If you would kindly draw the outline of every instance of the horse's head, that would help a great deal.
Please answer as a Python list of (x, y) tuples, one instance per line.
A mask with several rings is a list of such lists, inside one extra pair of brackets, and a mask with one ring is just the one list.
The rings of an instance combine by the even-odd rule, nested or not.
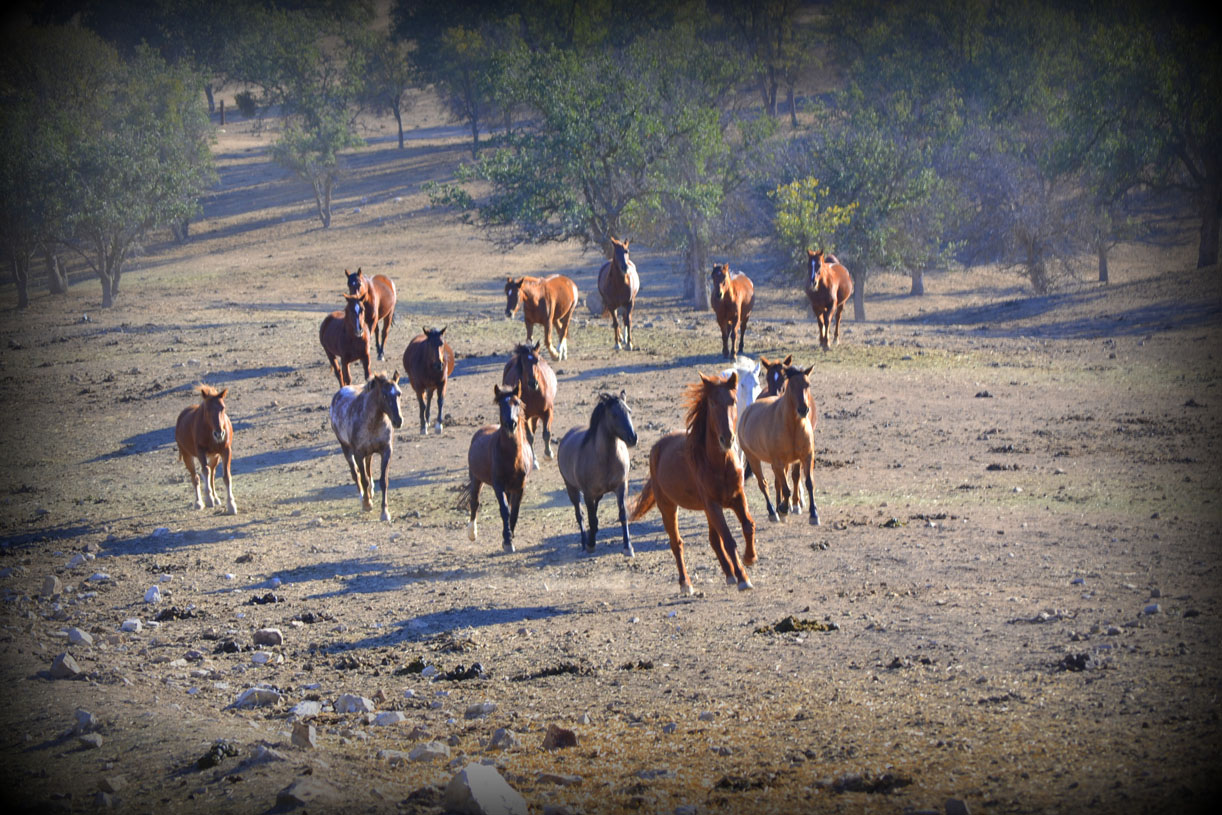
[(364, 336), (363, 304), (360, 296), (351, 294), (345, 294), (346, 303), (345, 308), (345, 322), (352, 335), (358, 339)]
[(793, 402), (795, 411), (800, 418), (804, 418), (810, 413), (813, 401), (809, 378), (813, 370), (814, 364), (804, 370), (794, 366), (786, 366), (784, 373), (786, 381), (785, 390), (785, 397)]
[(824, 253), (822, 249), (817, 252), (809, 249), (807, 251), (809, 268), (808, 281), (808, 287), (817, 290), (818, 288), (818, 275), (823, 263)]
[(626, 274), (630, 263), (629, 252), (629, 248), (630, 240), (620, 241), (614, 238), (610, 238), (611, 244), (611, 259), (616, 267), (617, 266), (621, 273)]
[(200, 385), (198, 389), (203, 401), (201, 412), (208, 431), (213, 441), (222, 445), (228, 440), (230, 423), (226, 414), (226, 407), (223, 401), (227, 394), (227, 389), (219, 390), (207, 385)]
[(515, 278), (510, 277), (506, 277), (505, 292), (507, 299), (505, 314), (506, 318), (512, 318), (517, 311), (521, 303), (521, 289), (526, 277)]
[(765, 356), (760, 356), (760, 363), (764, 372), (764, 387), (766, 396), (776, 396), (782, 393), (786, 385), (785, 369), (792, 364), (792, 355), (788, 355), (784, 360), (768, 360)]
[(494, 384), (494, 400), (498, 406), (500, 427), (502, 432), (512, 435), (516, 434), (522, 422), (522, 416), (524, 408), (520, 398), (521, 392), (521, 383), (517, 383), (511, 388), (503, 388)]
[(356, 272), (349, 272), (345, 269), (344, 273), (349, 294), (354, 295), (361, 295), (363, 286), (365, 285), (365, 279), (360, 267)]
[(711, 273), (711, 279), (713, 292), (716, 297), (720, 298), (724, 296), (729, 280), (730, 274), (727, 262), (722, 264), (715, 264)]
[(377, 374), (369, 379), (366, 386), (367, 391), (374, 395), (382, 411), (389, 417), (394, 428), (399, 429), (402, 425), (402, 417), (400, 407), (400, 399), (402, 392), (399, 386), (399, 375), (397, 371), (393, 375)]
[(538, 374), (539, 365), (541, 361), (539, 355), (540, 341), (536, 341), (533, 346), (529, 344), (521, 344), (516, 348), (515, 353), (520, 375), (519, 380), (523, 388), (535, 391), (541, 390)]
[(602, 420), (608, 423), (608, 428), (614, 436), (624, 441), (629, 448), (637, 444), (638, 438), (631, 416), (631, 411), (626, 402), (626, 394), (622, 389), (618, 396), (607, 393), (601, 394), (598, 409), (603, 411)]
[(440, 375), (444, 373), (445, 365), (445, 357), (444, 350), (445, 342), (443, 336), (447, 327), (439, 329), (432, 329), (422, 328), (422, 332), (425, 336), (425, 364), (433, 374)]
[(707, 426), (706, 432), (714, 434), (723, 453), (733, 448), (737, 423), (737, 395), (738, 375), (736, 371), (724, 378), (717, 376), (709, 377), (701, 373), (700, 375)]

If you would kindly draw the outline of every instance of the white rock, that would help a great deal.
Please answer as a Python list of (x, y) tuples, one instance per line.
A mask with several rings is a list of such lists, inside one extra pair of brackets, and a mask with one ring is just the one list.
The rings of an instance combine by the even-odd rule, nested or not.
[(265, 651), (259, 651), (252, 654), (251, 659), (252, 663), (259, 665), (267, 664), (273, 660), (273, 654)]
[(106, 582), (111, 579), (108, 573), (102, 572), (95, 572), (86, 579), (92, 582)]
[(269, 688), (253, 687), (244, 691), (232, 705), (237, 708), (246, 708), (273, 705), (280, 701), (282, 697), (279, 692)]
[(53, 678), (62, 679), (73, 679), (81, 675), (83, 672), (70, 653), (65, 652), (55, 657), (50, 668), (50, 674)]
[(169, 533), (170, 531), (168, 527), (156, 527), (151, 534), (152, 537), (161, 537)]
[(334, 703), (335, 712), (339, 714), (375, 712), (376, 707), (373, 701), (367, 698), (351, 694), (342, 694)]
[(87, 559), (84, 554), (78, 553), (67, 564), (68, 568), (75, 568), (89, 561)]
[(257, 645), (275, 646), (282, 645), (284, 641), (283, 632), (277, 628), (263, 628), (255, 631), (252, 636), (253, 643)]
[(75, 721), (74, 732), (78, 734), (82, 734), (94, 731), (98, 728), (100, 723), (96, 716), (90, 712), (82, 708), (77, 708), (74, 714)]
[(162, 597), (160, 589), (158, 586), (154, 585), (147, 590), (144, 596), (144, 602), (147, 604), (154, 604), (162, 602)]
[(433, 761), (439, 759), (448, 759), (451, 754), (450, 747), (442, 742), (433, 741), (420, 744), (413, 748), (407, 756), (413, 761)]
[(317, 747), (317, 739), (316, 728), (312, 725), (302, 722), (294, 723), (291, 740), (293, 745), (307, 749), (312, 749)]
[(63, 587), (59, 578), (53, 575), (48, 575), (44, 580), (41, 593), (44, 598), (51, 598), (57, 596), (62, 593)]
[(72, 627), (65, 630), (70, 643), (80, 645), (93, 645), (93, 638), (88, 632), (76, 627)]
[(517, 749), (522, 747), (522, 743), (513, 731), (506, 728), (498, 728), (493, 734), (488, 744), (488, 749), (500, 749), (504, 750)]
[(378, 760), (387, 760), (391, 767), (396, 767), (407, 762), (409, 759), (407, 752), (389, 749), (382, 749), (377, 754)]
[(294, 705), (290, 712), (291, 715), (299, 717), (315, 716), (321, 713), (323, 707), (322, 702), (311, 700), (303, 700)]
[(401, 711), (386, 711), (377, 714), (373, 722), (375, 726), (383, 726), (396, 725), (406, 721), (407, 717)]
[(481, 718), (490, 714), (496, 710), (497, 706), (494, 702), (488, 701), (472, 704), (465, 711), (465, 718), (470, 719)]
[(445, 791), (444, 806), (447, 811), (475, 815), (527, 815), (526, 799), (509, 785), (494, 767), (471, 763), (453, 777), (448, 784)]
[(126, 620), (121, 624), (120, 629), (121, 631), (135, 633), (141, 631), (143, 626), (139, 619), (132, 618)]

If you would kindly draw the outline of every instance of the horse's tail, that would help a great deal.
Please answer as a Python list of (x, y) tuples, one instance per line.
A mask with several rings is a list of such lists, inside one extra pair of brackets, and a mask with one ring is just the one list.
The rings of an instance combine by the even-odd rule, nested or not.
[(471, 503), (474, 485), (474, 479), (469, 479), (461, 488), (455, 505), (455, 509), (461, 512), (470, 514)]
[(652, 477), (645, 482), (628, 519), (634, 521), (638, 520), (645, 516), (656, 504)]

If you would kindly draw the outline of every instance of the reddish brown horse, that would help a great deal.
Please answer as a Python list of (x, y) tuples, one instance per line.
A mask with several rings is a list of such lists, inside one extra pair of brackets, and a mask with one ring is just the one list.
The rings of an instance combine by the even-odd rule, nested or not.
[[(359, 267), (356, 273), (350, 273), (345, 270), (349, 294), (356, 295), (361, 298), (364, 308), (364, 319), (366, 326), (374, 341), (378, 361), (384, 360), (384, 347), (389, 329), (393, 321), (397, 300), (395, 284), (389, 277), (379, 274), (370, 279), (363, 275), (362, 271)], [(381, 322), (380, 337), (376, 329)]]
[(612, 321), (615, 346), (616, 350), (621, 349), (621, 331), (619, 323), (621, 316), (624, 324), (623, 335), (623, 347), (629, 350), (633, 349), (632, 341), (631, 314), (639, 287), (639, 279), (635, 265), (629, 258), (629, 241), (621, 241), (611, 238), (611, 259), (601, 267), (598, 274), (598, 289), (603, 306), (603, 316), (610, 314)]
[(834, 256), (825, 254), (822, 250), (815, 252), (808, 249), (809, 273), (806, 293), (813, 313), (818, 323), (820, 345), (825, 351), (829, 348), (834, 320), (834, 342), (838, 344), (840, 322), (844, 306), (853, 293), (852, 277), (847, 270)]
[[(818, 511), (814, 501), (812, 473), (815, 455), (814, 435), (817, 416), (815, 400), (811, 392), (809, 378), (814, 365), (804, 370), (789, 365), (785, 369), (786, 384), (780, 396), (763, 396), (744, 410), (739, 422), (739, 443), (765, 499), (770, 520), (778, 521), (778, 510), (781, 515), (789, 515), (791, 496), (797, 498), (800, 493), (799, 466), (810, 497), (810, 523), (819, 525)], [(774, 476), (777, 507), (769, 500), (767, 480), (762, 470), (765, 463), (770, 464)]]
[(738, 354), (742, 354), (746, 327), (754, 302), (753, 282), (744, 274), (731, 272), (727, 264), (715, 264), (711, 273), (712, 293), (712, 305), (722, 336), (722, 357), (729, 359), (734, 357), (735, 336), (738, 342)]
[[(743, 475), (734, 452), (737, 374), (733, 372), (728, 378), (700, 376), (700, 381), (689, 386), (685, 394), (686, 432), (675, 432), (663, 437), (653, 446), (650, 456), (650, 474), (632, 512), (631, 520), (639, 520), (656, 504), (662, 519), (678, 569), (681, 594), (692, 594), (692, 585), (685, 566), (682, 541), (677, 524), (677, 508), (704, 510), (708, 523), (710, 542), (729, 584), (743, 590), (753, 588), (744, 568), (755, 562), (754, 523), (748, 511), (743, 485)], [(736, 545), (723, 511), (727, 507), (731, 508), (742, 525), (745, 548), (740, 562)]]
[(437, 433), (441, 434), (443, 427), (444, 403), (448, 377), (454, 371), (455, 359), (453, 350), (443, 338), (446, 328), (439, 329), (422, 328), (422, 333), (411, 340), (404, 352), (403, 363), (410, 383), (417, 396), (419, 409), (421, 434), (427, 434), (428, 417), (431, 409), (433, 394), (437, 393), (437, 410), (435, 426)]
[[(569, 326), (578, 297), (577, 285), (568, 277), (557, 274), (544, 278), (525, 276), (515, 279), (510, 277), (506, 279), (505, 291), (507, 298), (505, 314), (508, 319), (521, 307), (526, 325), (527, 343), (532, 342), (534, 324), (543, 325), (545, 346), (553, 359), (558, 360), (568, 358), (567, 339)], [(560, 339), (554, 348), (552, 341), (553, 327)]]
[(468, 537), (473, 542), (478, 536), (477, 516), (479, 505), (479, 495), (483, 484), (489, 484), (495, 492), (502, 520), (503, 534), (503, 551), (514, 552), (513, 538), (526, 479), (531, 469), (531, 456), (527, 448), (524, 406), (519, 396), (521, 391), (519, 384), (505, 390), (494, 385), (494, 398), (498, 406), (499, 424), (484, 426), (475, 433), (471, 441), (468, 454), (469, 479), (462, 495), (469, 507)]
[[(787, 380), (786, 371), (792, 363), (792, 355), (788, 355), (782, 360), (769, 360), (765, 357), (760, 356), (760, 364), (763, 374), (763, 389), (760, 395), (767, 396), (779, 396), (785, 389)], [(799, 489), (791, 498), (793, 510), (798, 512), (805, 503), (805, 497)], [(800, 464), (794, 463), (791, 468), (792, 480), (797, 481), (800, 471)], [(742, 414), (754, 399), (744, 404), (740, 396), (740, 434)], [(744, 466), (745, 478), (750, 478), (754, 473), (749, 463)]]
[[(175, 433), (179, 454), (191, 478), (195, 493), (195, 509), (202, 509), (206, 502), (209, 507), (219, 506), (220, 500), (215, 491), (215, 476), (218, 463), (224, 463), (223, 475), (228, 495), (227, 514), (237, 514), (231, 476), (231, 452), (233, 429), (224, 404), (228, 389), (219, 390), (206, 385), (200, 385), (198, 389), (203, 402), (184, 409), (178, 416)], [(200, 476), (194, 467), (198, 459), (207, 490), (201, 495)]]
[(325, 317), (320, 328), (320, 342), (327, 355), (333, 371), (341, 387), (352, 384), (348, 368), (353, 361), (360, 361), (363, 367), (365, 378), (369, 378), (370, 355), (369, 348), (369, 335), (362, 316), (364, 308), (360, 297), (345, 294), (346, 304), (344, 310), (333, 312)]
[(553, 455), (551, 436), (557, 380), (554, 373), (548, 364), (538, 353), (540, 344), (537, 340), (534, 345), (521, 344), (516, 347), (503, 370), (502, 385), (508, 389), (520, 384), (520, 398), (524, 405), (527, 439), (534, 466), (538, 469), (538, 462), (533, 450), (534, 433), (542, 423), (546, 458), (551, 459)]

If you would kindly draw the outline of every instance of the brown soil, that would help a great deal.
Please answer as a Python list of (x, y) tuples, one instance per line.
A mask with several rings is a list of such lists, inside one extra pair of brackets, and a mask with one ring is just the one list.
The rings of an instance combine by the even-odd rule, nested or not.
[[(976, 812), (1141, 812), (1197, 810), (1218, 794), (1220, 661), (1219, 346), (1222, 312), (1218, 269), (1191, 272), (1192, 236), (1170, 247), (1123, 246), (1113, 259), (1113, 282), (1032, 299), (1011, 275), (978, 270), (930, 277), (928, 297), (908, 298), (903, 278), (872, 280), (867, 323), (844, 322), (841, 346), (823, 354), (799, 288), (758, 254), (727, 258), (757, 281), (747, 351), (814, 364), (820, 451), (815, 485), (823, 526), (768, 522), (755, 484), (747, 485), (761, 552), (750, 593), (724, 586), (700, 515), (680, 514), (697, 596), (679, 597), (675, 566), (656, 512), (632, 527), (636, 559), (621, 556), (612, 500), (604, 501), (597, 553), (585, 555), (554, 461), (529, 478), (514, 555), (502, 554), (494, 503), (484, 504), (479, 541), (468, 542), (457, 503), (471, 433), (495, 417), (490, 390), (523, 324), (503, 320), (503, 276), (563, 272), (589, 293), (600, 258), (569, 245), (497, 250), (480, 230), (429, 208), (421, 182), (447, 178), (469, 154), (463, 134), (421, 103), (407, 149), (397, 151), (389, 122), (376, 122), (337, 200), (332, 228), (320, 229), (306, 187), (269, 162), (270, 134), (232, 123), (217, 140), (221, 182), (186, 245), (157, 244), (130, 266), (114, 309), (101, 311), (96, 280), (6, 314), (0, 333), (0, 393), (5, 409), (0, 497), (0, 655), (9, 698), (0, 717), (3, 781), (11, 802), (38, 811), (92, 809), (101, 784), (123, 777), (111, 799), (132, 812), (267, 811), (293, 779), (306, 773), (338, 789), (343, 802), (308, 809), (435, 812), (453, 768), (443, 761), (394, 765), (377, 753), (448, 739), (456, 765), (490, 758), (536, 811), (757, 812), (938, 812), (954, 797)], [(319, 320), (339, 304), (344, 268), (393, 276), (400, 295), (387, 372), (422, 325), (443, 324), (458, 356), (443, 435), (418, 436), (414, 400), (406, 397), (391, 470), (390, 525), (362, 510), (326, 418), (335, 383), (317, 342)], [(641, 438), (631, 483), (640, 488), (651, 444), (683, 421), (677, 397), (686, 383), (723, 367), (714, 319), (679, 304), (676, 257), (633, 246), (643, 285), (637, 313), (639, 352), (613, 352), (608, 322), (581, 315), (560, 364), (557, 433), (586, 422), (598, 392), (626, 389)], [(238, 516), (196, 510), (173, 444), (173, 422), (199, 381), (230, 388)], [(405, 712), (404, 724), (377, 727), (358, 714), (317, 714), (317, 749), (291, 746), (292, 704), (379, 693), (378, 710)], [(285, 632), (268, 665), (255, 665), (245, 645), (265, 625)], [(88, 749), (70, 732), (78, 706), (98, 716), (103, 745)], [(240, 711), (231, 704), (256, 683), (278, 688), (282, 702)], [(551, 752), (540, 748), (550, 723), (575, 730), (579, 745)], [(429, 680), (411, 666), (455, 671), (480, 662), (486, 678)], [(170, 607), (195, 615), (124, 634), (124, 619), (150, 620)], [(240, 752), (203, 771), (194, 764), (220, 738)], [(50, 679), (52, 658), (70, 651), (85, 677)], [(485, 749), (499, 727), (518, 733), (521, 749)], [(65, 584), (58, 600), (40, 594), (49, 574)], [(91, 633), (93, 646), (69, 645), (67, 627)], [(142, 602), (153, 584), (169, 595), (158, 607)], [(468, 707), (488, 700), (496, 710), (466, 719)], [(69, 560), (85, 550), (98, 557), (72, 569)]]

